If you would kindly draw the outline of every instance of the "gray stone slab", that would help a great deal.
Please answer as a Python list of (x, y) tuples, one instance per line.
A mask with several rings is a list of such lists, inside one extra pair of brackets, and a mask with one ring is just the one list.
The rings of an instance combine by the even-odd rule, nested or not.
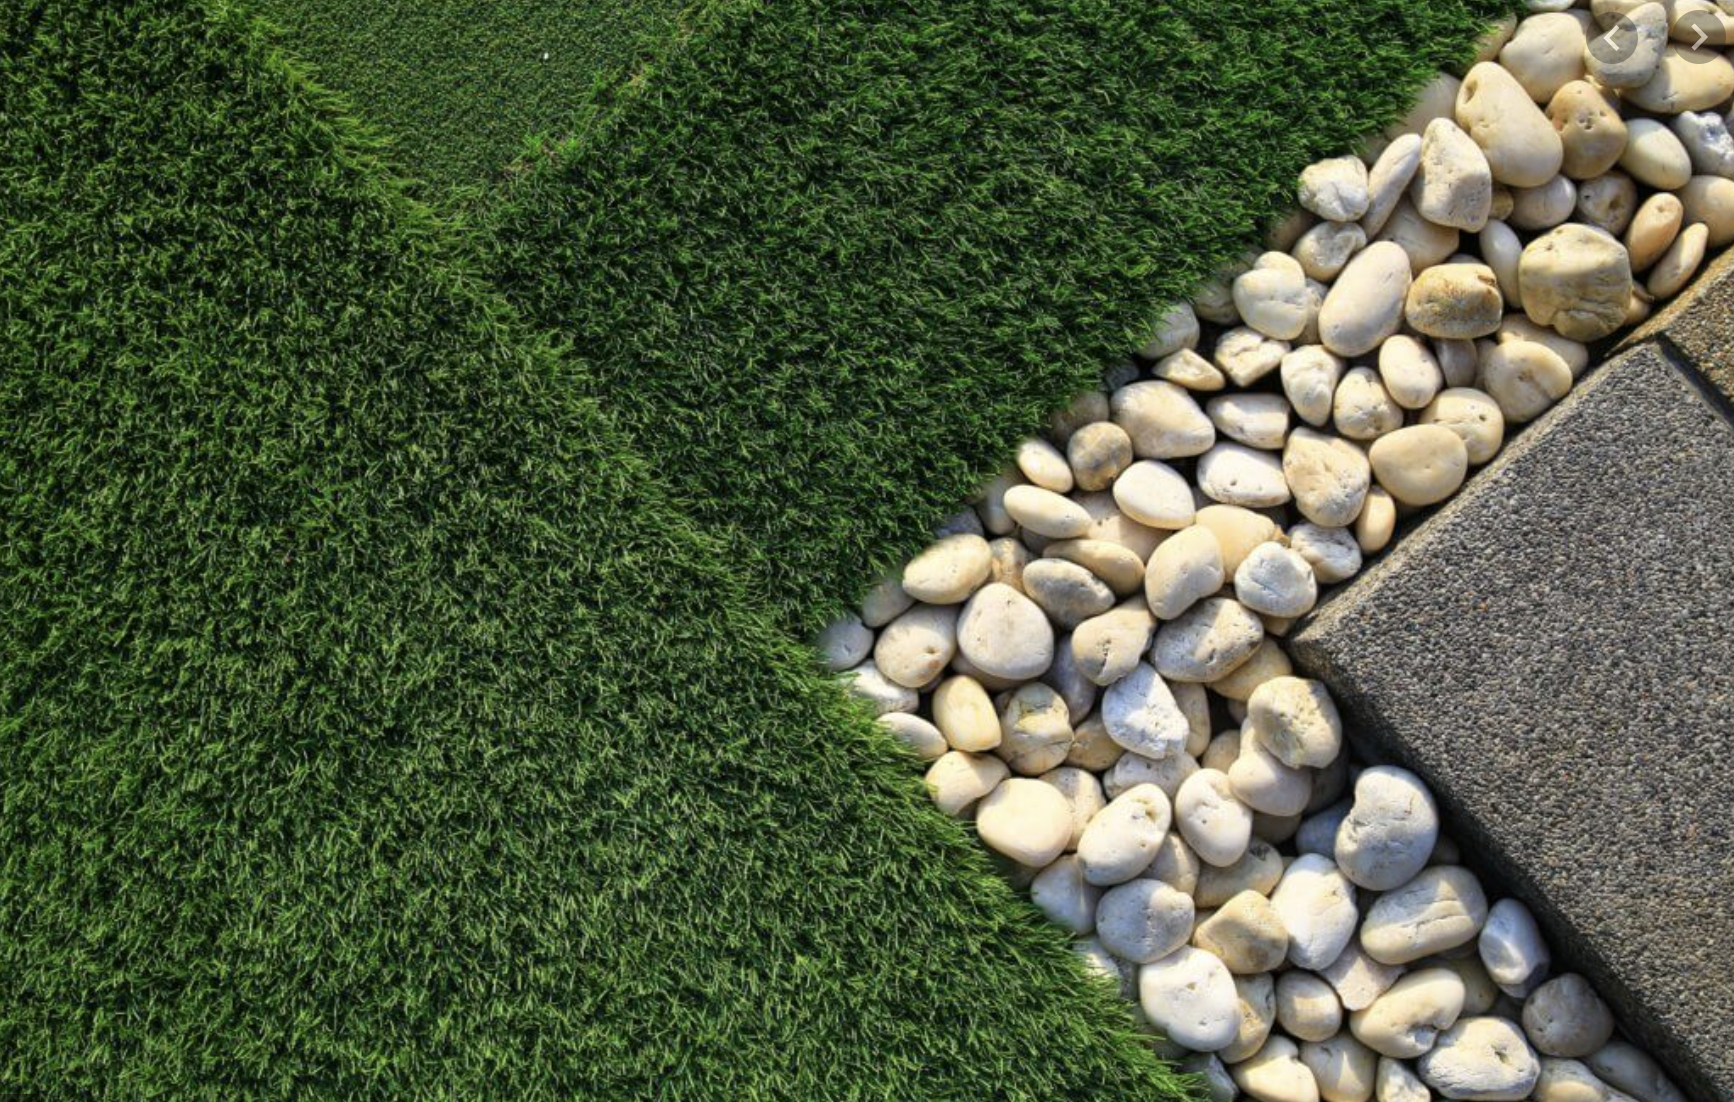
[(1408, 765), (1433, 784), (1472, 863), (1498, 886), (1532, 904), (1566, 964), (1589, 975), (1629, 1028), (1701, 1102), (1734, 1098), (1734, 435), (1721, 397), (1655, 344), (1629, 351), (1593, 372), (1564, 403), (1532, 427), (1448, 506), (1415, 528), (1386, 559), (1326, 603), (1293, 637), (1292, 653), (1300, 667), (1331, 685), (1366, 756)]

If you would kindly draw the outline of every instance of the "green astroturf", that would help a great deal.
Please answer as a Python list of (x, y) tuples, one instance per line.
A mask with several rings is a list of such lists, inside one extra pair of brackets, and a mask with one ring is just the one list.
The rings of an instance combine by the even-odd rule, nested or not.
[(590, 381), (699, 524), (733, 537), (738, 560), (786, 624), (807, 630), (828, 619), (921, 543), (925, 534), (1004, 462), (1016, 440), (1138, 342), (1160, 311), (1254, 241), (1310, 159), (1352, 150), (1358, 136), (1399, 115), (1422, 80), (1464, 53), (1504, 0), (1136, 0), (900, 0), (780, 0), (725, 12), (563, 150), (514, 183), (491, 217), (492, 275), (531, 320), (566, 340), (595, 369)]
[(521, 156), (527, 137), (562, 135), (597, 91), (633, 77), (642, 63), (679, 37), (686, 0), (258, 0), (251, 7), (280, 28), (297, 48), (376, 130), (391, 136), (395, 160), (410, 172), (441, 189), (473, 187), (496, 180), (503, 168)]
[(474, 273), (445, 225), (395, 192), (363, 140), (234, 20), (175, 1), (59, 0), (0, 11), (0, 675), (0, 1097), (10, 1099), (968, 1100), (1179, 1099), (1178, 1081), (1133, 1032), (1129, 1013), (922, 794), (909, 763), (742, 595), (714, 540), (666, 499), (655, 466), (631, 455), (580, 377), (585, 365), (537, 340)]

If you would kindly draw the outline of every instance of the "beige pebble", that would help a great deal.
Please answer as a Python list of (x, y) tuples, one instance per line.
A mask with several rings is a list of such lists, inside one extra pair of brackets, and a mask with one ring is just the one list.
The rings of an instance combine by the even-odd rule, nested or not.
[(1298, 192), (1300, 206), (1322, 218), (1334, 222), (1354, 222), (1366, 213), (1369, 202), (1367, 167), (1358, 157), (1346, 156), (1320, 161), (1302, 171)]
[(1300, 335), (1307, 321), (1306, 274), (1298, 261), (1283, 253), (1270, 252), (1261, 256), (1250, 269), (1233, 279), (1232, 292), (1237, 310), (1247, 326), (1267, 337), (1280, 341), (1289, 341)]
[(1436, 425), (1452, 430), (1463, 441), (1469, 464), (1476, 465), (1487, 463), (1502, 447), (1504, 432), (1504, 417), (1497, 402), (1490, 395), (1472, 388), (1460, 387), (1444, 390), (1420, 413), (1419, 424)]
[(1054, 787), (1035, 779), (1014, 777), (1004, 780), (982, 800), (976, 814), (976, 828), (983, 842), (997, 852), (1025, 866), (1045, 867), (1062, 854), (1071, 834), (1070, 812), (1065, 800)]
[(1436, 504), (1454, 494), (1464, 481), (1468, 466), (1466, 446), (1457, 434), (1442, 426), (1417, 424), (1398, 430), (1375, 441), (1370, 449), (1369, 458), (1374, 477), (1395, 498), (1406, 505), (1421, 506)]
[(1588, 341), (1607, 336), (1619, 328), (1632, 291), (1632, 273), (1626, 248), (1610, 236), (1581, 225), (1570, 224), (1558, 227), (1528, 244), (1520, 262), (1520, 282), (1524, 310), (1531, 320), (1573, 340)]
[(956, 750), (975, 752), (990, 750), (999, 745), (1002, 735), (997, 712), (985, 688), (972, 677), (957, 675), (941, 683), (932, 696), (931, 713), (935, 723), (949, 745)]
[(1158, 360), (1182, 350), (1196, 348), (1200, 334), (1200, 326), (1197, 315), (1189, 303), (1182, 302), (1169, 307), (1159, 319), (1145, 344), (1139, 351), (1139, 355), (1148, 360)]
[(1389, 493), (1381, 487), (1375, 486), (1369, 492), (1361, 513), (1356, 519), (1353, 527), (1356, 540), (1364, 554), (1375, 554), (1389, 544), (1394, 533), (1396, 518), (1395, 502)]
[(1619, 1096), (1584, 1064), (1575, 1060), (1544, 1058), (1541, 1062), (1541, 1072), (1532, 1093), (1533, 1102), (1621, 1102)]
[(1410, 882), (1379, 897), (1370, 908), (1361, 931), (1361, 944), (1369, 955), (1385, 964), (1401, 965), (1473, 942), (1487, 918), (1488, 902), (1477, 878), (1461, 866), (1437, 866), (1424, 870)]
[(1411, 1059), (1431, 1049), (1439, 1032), (1451, 1027), (1463, 1012), (1466, 993), (1463, 982), (1456, 973), (1444, 968), (1426, 968), (1408, 974), (1399, 979), (1367, 1007), (1352, 1014), (1349, 1020), (1352, 1034), (1373, 1051), (1390, 1058)]
[(1431, 1050), (1417, 1058), (1414, 1068), (1422, 1081), (1445, 1098), (1484, 1100), (1491, 1102), (1515, 1102), (1528, 1098), (1540, 1074), (1540, 1062), (1515, 1025), (1502, 1017), (1466, 1017), (1444, 1032)]
[(1248, 659), (1264, 638), (1264, 628), (1255, 614), (1234, 600), (1212, 597), (1196, 603), (1178, 616), (1161, 625), (1151, 651), (1155, 667), (1164, 679), (1190, 682), (1210, 682), (1224, 676)]
[(1105, 807), (1108, 802), (1099, 779), (1086, 769), (1068, 764), (1064, 764), (1039, 775), (1038, 779), (1054, 787), (1067, 801), (1071, 820), (1072, 830), (1067, 846), (1068, 852), (1075, 850), (1089, 821)]
[(1351, 260), (1330, 290), (1321, 308), (1318, 321), (1321, 341), (1330, 351), (1343, 356), (1364, 355), (1398, 330), (1402, 321), (1404, 301), (1411, 281), (1408, 256), (1401, 246), (1389, 241), (1371, 244)]
[(1693, 223), (1677, 236), (1670, 248), (1649, 272), (1645, 285), (1647, 292), (1657, 300), (1671, 297), (1683, 289), (1696, 273), (1704, 260), (1708, 244), (1708, 228), (1701, 223)]
[(1067, 443), (1067, 462), (1077, 488), (1087, 491), (1106, 490), (1133, 461), (1132, 442), (1123, 428), (1111, 422), (1103, 421), (1084, 425), (1072, 434)]
[(1250, 386), (1279, 367), (1282, 358), (1290, 349), (1290, 342), (1271, 337), (1250, 326), (1241, 326), (1224, 332), (1218, 340), (1213, 353), (1214, 362), (1235, 385), (1242, 387)]
[(1218, 957), (1232, 973), (1239, 975), (1269, 972), (1282, 964), (1287, 955), (1288, 935), (1280, 919), (1264, 894), (1249, 890), (1238, 894), (1229, 900), (1198, 926), (1193, 936), (1193, 945)]
[(1283, 857), (1270, 843), (1254, 838), (1241, 858), (1229, 865), (1222, 867), (1206, 865), (1199, 870), (1194, 896), (1198, 906), (1205, 908), (1220, 907), (1242, 892), (1254, 892), (1267, 897), (1280, 880), (1283, 870)]
[(1185, 349), (1162, 358), (1152, 369), (1152, 375), (1157, 379), (1172, 383), (1190, 391), (1203, 392), (1213, 392), (1223, 389), (1227, 384), (1227, 377), (1209, 360), (1191, 349)]
[(1169, 465), (1158, 460), (1140, 460), (1127, 468), (1113, 484), (1114, 501), (1123, 513), (1139, 523), (1162, 530), (1175, 530), (1192, 525), (1196, 512), (1191, 485), (1186, 478)]
[(1502, 296), (1513, 309), (1522, 309), (1520, 278), (1521, 257), (1524, 246), (1520, 237), (1503, 221), (1496, 220), (1489, 222), (1477, 238), (1485, 263), (1495, 272)]
[(1558, 354), (1540, 343), (1527, 341), (1507, 341), (1498, 345), (1484, 359), (1482, 381), (1483, 389), (1495, 400), (1506, 422), (1521, 423), (1534, 419), (1569, 392), (1572, 382), (1570, 369)]
[(1068, 539), (1083, 536), (1090, 526), (1090, 517), (1082, 507), (1066, 496), (1028, 484), (1011, 488), (1005, 495), (1005, 508), (1014, 520), (1027, 531), (1053, 539)]
[(1220, 503), (1250, 508), (1263, 508), (1281, 505), (1290, 500), (1291, 494), (1283, 473), (1280, 459), (1268, 452), (1233, 443), (1219, 443), (1199, 459), (1196, 474), (1197, 485), (1210, 498)]
[(1273, 638), (1274, 629), (1271, 625), (1281, 618), (1265, 617), (1267, 635), (1265, 639), (1247, 660), (1226, 675), (1208, 683), (1209, 690), (1232, 703), (1246, 700), (1264, 682), (1293, 673), (1292, 666), (1284, 650)]
[(1443, 339), (1471, 339), (1492, 334), (1497, 330), (1503, 315), (1504, 305), (1495, 271), (1487, 265), (1451, 262), (1423, 271), (1413, 282), (1406, 301), (1406, 317), (1410, 326), (1427, 336)]
[(1313, 1072), (1321, 1098), (1326, 1102), (1369, 1102), (1373, 1094), (1378, 1056), (1351, 1035), (1340, 1034), (1323, 1042), (1305, 1042), (1300, 1047), (1300, 1060)]
[[(1596, 44), (1594, 49), (1586, 50), (1586, 70), (1603, 86), (1612, 89), (1632, 89), (1646, 84), (1655, 74), (1668, 39), (1669, 17), (1664, 4), (1640, 0), (1621, 0), (1626, 22), (1616, 29), (1611, 18), (1602, 21), (1603, 28), (1611, 33), (1611, 40)], [(1598, 21), (1604, 13), (1598, 11)]]
[(1300, 1041), (1322, 1041), (1336, 1035), (1343, 1026), (1343, 1011), (1335, 992), (1325, 980), (1310, 972), (1291, 970), (1278, 976), (1275, 988), (1277, 1020), (1284, 1032)]
[[(1420, 134), (1412, 133), (1398, 136), (1389, 143), (1379, 155), (1369, 173), (1369, 206), (1359, 225), (1364, 234), (1354, 252), (1365, 246), (1366, 240), (1381, 231), (1407, 191), (1419, 167), (1422, 145)], [(1442, 105), (1444, 117), (1448, 117), (1454, 104), (1455, 88), (1447, 92)], [(1319, 279), (1335, 278), (1322, 276), (1309, 271), (1309, 275)]]
[(1627, 127), (1618, 110), (1617, 103), (1593, 85), (1584, 81), (1572, 81), (1561, 87), (1548, 104), (1547, 116), (1561, 139), (1563, 154), (1562, 173), (1574, 180), (1588, 180), (1603, 175), (1616, 165), (1624, 151), (1628, 137)]
[(1300, 513), (1315, 524), (1336, 528), (1349, 524), (1360, 511), (1370, 484), (1371, 472), (1366, 456), (1360, 449), (1336, 436), (1299, 427), (1291, 433), (1283, 454), (1282, 469)]
[(1249, 447), (1272, 450), (1281, 448), (1289, 426), (1290, 403), (1281, 395), (1265, 393), (1236, 393), (1212, 398), (1206, 405), (1206, 412), (1221, 434), (1236, 442)]
[(1322, 427), (1329, 423), (1335, 391), (1345, 369), (1344, 361), (1321, 345), (1310, 345), (1295, 349), (1285, 356), (1280, 367), (1280, 378), (1283, 390), (1297, 415), (1305, 422), (1315, 427)]
[(1559, 89), (1569, 82), (1581, 79), (1585, 72), (1585, 54), (1588, 43), (1583, 25), (1570, 14), (1561, 12), (1533, 15), (1521, 21), (1513, 37), (1501, 50), (1498, 61), (1517, 81), (1536, 103), (1547, 103)]
[[(1009, 535), (1015, 531), (1016, 523), (1004, 509), (1004, 494), (1014, 486), (1022, 484), (1022, 475), (1013, 468), (994, 477), (983, 487), (980, 498), (976, 504), (976, 510), (987, 532), (999, 536)], [(864, 608), (863, 615), (865, 620), (866, 613)]]
[[(1195, 889), (1203, 864), (1177, 830), (1171, 830), (1157, 850), (1155, 857), (1142, 875), (1146, 879), (1158, 880), (1168, 884), (1177, 890), (1190, 895)], [(1169, 793), (1171, 801), (1176, 793)]]
[(990, 754), (973, 754), (954, 750), (943, 755), (932, 764), (925, 776), (925, 781), (937, 806), (946, 814), (956, 817), (961, 816), (977, 801), (991, 793), (1009, 774), (1009, 769), (1002, 760)]
[(1071, 635), (1070, 642), (1075, 662), (1084, 676), (1096, 685), (1107, 686), (1121, 679), (1135, 668), (1154, 635), (1155, 619), (1143, 608), (1123, 606), (1081, 623)]
[(1550, 121), (1517, 78), (1498, 64), (1482, 63), (1474, 66), (1464, 78), (1455, 106), (1454, 119), (1482, 148), (1495, 181), (1514, 187), (1535, 187), (1557, 175), (1563, 163), (1563, 146)]
[(1734, 180), (1716, 176), (1699, 175), (1692, 178), (1679, 193), (1687, 223), (1702, 223), (1707, 229), (1707, 243), (1710, 248), (1720, 248), (1734, 241)]
[(1254, 737), (1243, 731), (1239, 754), (1227, 772), (1235, 795), (1244, 804), (1256, 812), (1277, 816), (1298, 815), (1304, 810), (1311, 796), (1311, 778), (1305, 770), (1292, 768), (1283, 763)]
[(1664, 48), (1657, 70), (1645, 84), (1625, 91), (1624, 99), (1642, 110), (1663, 114), (1675, 114), (1687, 111), (1703, 111), (1724, 103), (1734, 94), (1734, 64), (1719, 51), (1672, 44)]
[(1201, 600), (1221, 590), (1227, 576), (1221, 543), (1209, 526), (1199, 524), (1178, 533), (1159, 546), (1148, 563), (1145, 581), (1146, 600), (1154, 615), (1161, 620), (1173, 620)]
[(1628, 174), (1616, 170), (1583, 182), (1579, 189), (1577, 205), (1579, 220), (1617, 236), (1623, 235), (1631, 223), (1638, 205), (1637, 187)]
[[(1397, 245), (1409, 262), (1411, 276), (1445, 260), (1457, 251), (1462, 234), (1456, 228), (1438, 225), (1423, 218), (1406, 197), (1398, 205), (1374, 242)], [(1495, 187), (1495, 206), (1490, 211), (1490, 218), (1499, 218), (1500, 208), (1498, 203), (1499, 189)]]
[(1664, 124), (1653, 119), (1635, 118), (1628, 123), (1628, 141), (1619, 162), (1620, 166), (1638, 182), (1659, 190), (1672, 190), (1685, 186), (1692, 173), (1689, 153), (1676, 135)]
[(1312, 1073), (1300, 1060), (1298, 1047), (1287, 1037), (1273, 1034), (1255, 1055), (1231, 1067), (1230, 1072), (1238, 1087), (1256, 1102), (1319, 1102), (1320, 1094)]
[(1521, 230), (1532, 232), (1549, 229), (1568, 220), (1576, 210), (1577, 188), (1571, 179), (1563, 174), (1538, 187), (1513, 189), (1513, 208), (1506, 218), (1510, 224)]
[(1203, 769), (1191, 774), (1182, 782), (1174, 800), (1175, 825), (1190, 848), (1203, 862), (1221, 867), (1233, 864), (1245, 853), (1251, 840), (1252, 812), (1234, 794), (1228, 775), (1217, 770)]
[(1032, 559), (1031, 551), (1020, 541), (1006, 536), (990, 541), (990, 566), (989, 581), (1007, 585), (1023, 593), (1022, 572)]
[(957, 627), (959, 651), (975, 666), (998, 678), (1027, 679), (1040, 676), (1051, 664), (1054, 647), (1054, 632), (1046, 616), (1034, 602), (1004, 584), (991, 584), (976, 592), (965, 606)]
[(1263, 685), (1248, 701), (1246, 728), (1282, 762), (1294, 768), (1321, 768), (1331, 763), (1341, 751), (1343, 732), (1341, 717), (1326, 687), (1319, 681), (1296, 677), (1283, 677)]
[(1424, 133), (1419, 168), (1411, 187), (1410, 200), (1422, 217), (1436, 224), (1474, 232), (1484, 226), (1491, 214), (1493, 179), (1487, 160), (1477, 143), (1450, 119), (1441, 118), (1430, 123)]
[(1010, 695), (998, 717), (1002, 739), (993, 752), (1008, 764), (1014, 773), (1024, 776), (1038, 776), (1060, 766), (1064, 762), (1074, 739), (1067, 704), (1051, 686), (1038, 682), (1022, 685)]
[(1379, 349), (1378, 368), (1380, 378), (1392, 400), (1405, 409), (1413, 410), (1425, 407), (1438, 392), (1443, 383), (1443, 374), (1438, 360), (1426, 342), (1405, 334), (1399, 334), (1388, 339)]
[(1614, 1026), (1612, 1013), (1585, 978), (1575, 973), (1566, 973), (1545, 982), (1525, 999), (1522, 1015), (1523, 1029), (1531, 1044), (1543, 1055), (1566, 1058), (1586, 1057), (1597, 1051), (1611, 1039)]
[(1282, 533), (1277, 524), (1264, 514), (1235, 505), (1208, 505), (1197, 512), (1196, 524), (1211, 531), (1216, 536), (1221, 551), (1225, 577), (1231, 577), (1249, 552), (1260, 543), (1281, 538)]
[(1237, 1064), (1256, 1054), (1267, 1041), (1275, 1025), (1274, 981), (1270, 974), (1235, 974), (1234, 981), (1239, 1006), (1238, 1025), (1235, 1039), (1229, 1044), (1214, 1055), (1226, 1064)]
[(1339, 384), (1333, 400), (1333, 426), (1339, 434), (1353, 440), (1370, 441), (1402, 427), (1403, 411), (1392, 398), (1375, 370), (1368, 367), (1356, 367), (1347, 372)]
[(1031, 901), (1048, 919), (1076, 936), (1084, 936), (1095, 932), (1096, 911), (1103, 891), (1083, 879), (1078, 857), (1068, 854), (1058, 858), (1034, 877), (1029, 886)]
[(915, 689), (923, 688), (940, 675), (956, 654), (958, 609), (954, 606), (917, 605), (885, 627), (880, 633), (874, 649), (874, 661), (881, 673), (898, 684)]
[(1021, 442), (1014, 456), (1015, 465), (1031, 484), (1059, 493), (1070, 492), (1074, 484), (1072, 470), (1063, 453), (1049, 441), (1038, 438), (1031, 438)]
[(1083, 567), (1106, 584), (1115, 595), (1123, 598), (1138, 593), (1142, 589), (1145, 571), (1144, 564), (1137, 554), (1121, 544), (1094, 538), (1052, 542), (1044, 549), (1043, 556), (1071, 562)]
[(1361, 1010), (1369, 1006), (1396, 982), (1404, 972), (1403, 968), (1379, 962), (1367, 954), (1357, 938), (1352, 938), (1337, 957), (1318, 970), (1320, 975), (1331, 984), (1345, 1010), (1352, 1012)]
[(909, 713), (893, 712), (878, 716), (878, 722), (922, 761), (931, 762), (942, 756), (949, 748), (947, 742), (937, 728), (927, 720)]
[(1328, 283), (1338, 275), (1352, 257), (1367, 244), (1367, 233), (1360, 224), (1350, 223), (1321, 222), (1306, 232), (1294, 246), (1293, 254), (1308, 278)]
[[(938, 605), (961, 603), (987, 581), (991, 568), (991, 551), (986, 540), (978, 535), (960, 534), (941, 539), (910, 561), (904, 568), (901, 581), (902, 593), (910, 599), (903, 602), (906, 609), (913, 600)], [(882, 622), (889, 622), (904, 610), (897, 609)], [(887, 611), (893, 602), (886, 601)]]
[(1074, 497), (1091, 518), (1091, 526), (1084, 539), (1114, 543), (1126, 548), (1145, 561), (1168, 534), (1138, 523), (1121, 512), (1110, 493), (1087, 493)]
[(1184, 388), (1163, 380), (1148, 380), (1130, 384), (1115, 391), (1111, 399), (1112, 420), (1128, 434), (1136, 456), (1163, 459), (1198, 455), (1208, 450), (1215, 440), (1214, 427), (1197, 403)]
[(1528, 341), (1541, 344), (1550, 349), (1564, 361), (1574, 379), (1580, 376), (1589, 365), (1589, 350), (1586, 344), (1566, 338), (1549, 328), (1537, 324), (1524, 315), (1515, 313), (1507, 316), (1496, 336), (1496, 342)]
[(1116, 596), (1108, 586), (1083, 566), (1059, 558), (1043, 558), (1031, 563), (1023, 572), (1023, 587), (1025, 594), (1057, 624), (1065, 628), (1074, 628), (1083, 621), (1106, 612), (1116, 604)]
[(1624, 238), (1633, 271), (1644, 272), (1655, 264), (1668, 250), (1684, 224), (1684, 207), (1678, 197), (1668, 193), (1657, 193), (1646, 200), (1636, 213)]

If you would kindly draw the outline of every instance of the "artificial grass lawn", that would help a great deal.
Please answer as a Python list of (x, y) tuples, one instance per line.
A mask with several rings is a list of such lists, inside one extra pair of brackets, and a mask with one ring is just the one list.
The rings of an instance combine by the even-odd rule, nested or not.
[(12, 4), (0, 22), (0, 659), (0, 1096), (9, 1099), (1139, 1099), (1182, 1096), (1117, 1001), (996, 873), (962, 828), (938, 816), (888, 739), (743, 597), (717, 542), (675, 507), (593, 400), (583, 361), (557, 356), (477, 277), (445, 225), (405, 199), (356, 133), (227, 14), (207, 16), (184, 0)]
[(481, 4), (462, 0), (257, 0), (251, 7), (276, 25), (378, 132), (391, 136), (394, 161), (415, 177), (434, 186), (434, 194), (475, 191), (498, 180), (503, 169), (523, 153), (528, 137), (569, 134), (586, 106), (604, 89), (632, 77), (640, 66), (678, 38), (688, 0), (514, 0)]
[(853, 0), (780, 0), (725, 10), (565, 148), (513, 185), (490, 221), (491, 274), (531, 320), (565, 338), (594, 369), (587, 379), (697, 522), (733, 538), (736, 557), (785, 624), (808, 631), (842, 611), (873, 578), (903, 562), (935, 524), (1005, 462), (1016, 440), (1139, 343), (1158, 314), (1246, 246), (1288, 200), (1299, 169), (1401, 114), (1419, 83), (1465, 52), (1504, 0), (1142, 0), (910, 0), (866, 7)]

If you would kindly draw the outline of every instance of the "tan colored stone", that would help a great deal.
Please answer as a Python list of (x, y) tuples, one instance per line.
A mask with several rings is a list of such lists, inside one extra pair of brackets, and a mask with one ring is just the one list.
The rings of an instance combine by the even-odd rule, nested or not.
[(1495, 181), (1514, 187), (1531, 187), (1543, 184), (1558, 173), (1563, 163), (1563, 147), (1558, 134), (1532, 97), (1511, 73), (1495, 63), (1476, 64), (1464, 78), (1455, 106), (1454, 119), (1483, 149)]
[(1436, 504), (1454, 494), (1466, 477), (1468, 465), (1466, 445), (1457, 434), (1442, 426), (1417, 424), (1401, 429), (1375, 441), (1368, 455), (1372, 470), (1379, 483), (1401, 503), (1416, 506)]
[(1532, 321), (1544, 325), (1573, 340), (1590, 341), (1609, 335), (1620, 327), (1632, 289), (1632, 274), (1627, 250), (1611, 236), (1580, 225), (1570, 224), (1556, 228), (1532, 242), (1523, 250), (1519, 276), (1524, 310)]

